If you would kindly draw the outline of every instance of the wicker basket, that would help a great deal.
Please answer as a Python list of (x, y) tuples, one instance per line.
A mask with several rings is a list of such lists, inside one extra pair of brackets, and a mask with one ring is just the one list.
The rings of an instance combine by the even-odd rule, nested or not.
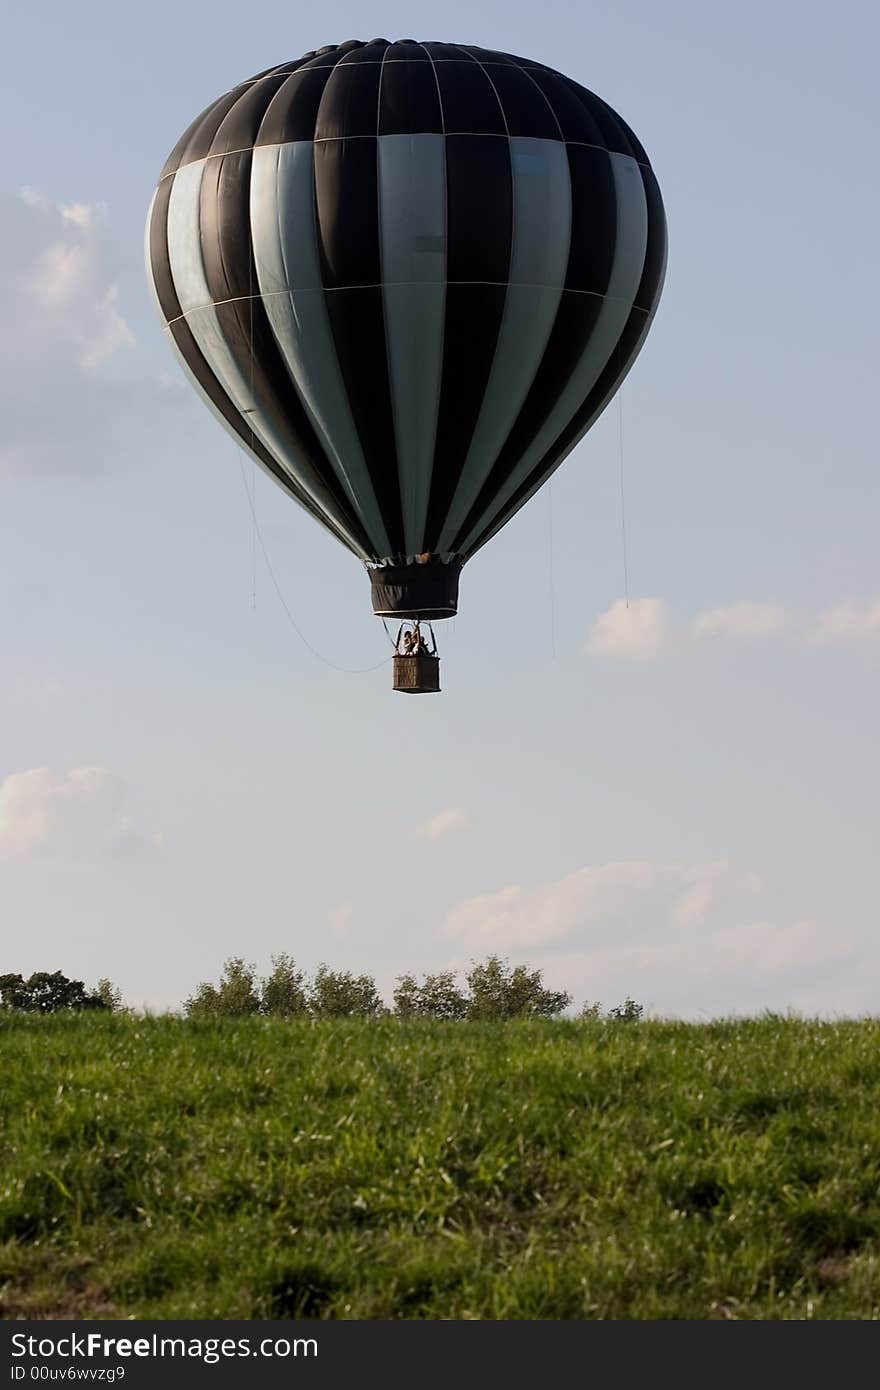
[(438, 657), (430, 654), (409, 655), (395, 654), (393, 658), (393, 689), (406, 693), (434, 693), (440, 691), (440, 681), (439, 676), (440, 662)]

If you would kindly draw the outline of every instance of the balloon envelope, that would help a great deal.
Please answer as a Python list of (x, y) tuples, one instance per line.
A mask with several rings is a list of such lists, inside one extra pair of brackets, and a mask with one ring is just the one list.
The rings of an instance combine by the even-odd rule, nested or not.
[(661, 294), (666, 254), (665, 216), (657, 183), (637, 136), (600, 98), (547, 66), (499, 52), (450, 44), (376, 41), (331, 46), (255, 76), (219, 98), (186, 131), (165, 165), (148, 219), (147, 260), (165, 330), (197, 389), (229, 430), (289, 494), (372, 569), (374, 611), (440, 617), (455, 612), (460, 567), (530, 498), (598, 418), (640, 350)]

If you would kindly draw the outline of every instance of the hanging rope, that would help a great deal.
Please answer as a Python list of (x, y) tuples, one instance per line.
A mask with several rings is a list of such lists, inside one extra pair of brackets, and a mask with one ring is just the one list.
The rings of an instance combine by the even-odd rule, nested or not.
[[(312, 645), (300, 628), (284, 596), (269, 557), (258, 522), (255, 501), (256, 471), (255, 464), (253, 475), (254, 491), (253, 496), (248, 488), (246, 475), (242, 459), (239, 454), (239, 465), (253, 524), (253, 535), (258, 545), (277, 596), (291, 626), (309, 652), (321, 663), (338, 672), (349, 674), (359, 674), (372, 672), (387, 664), (392, 658), (388, 657), (373, 665), (359, 668), (349, 668), (338, 664), (327, 658)], [(252, 414), (255, 408), (254, 312), (253, 262), (249, 259), (249, 299), (250, 379), (251, 408), (248, 412), (252, 451), (255, 445), (255, 433), (253, 425)], [(256, 606), (256, 560), (254, 554), (253, 587), (253, 605)]]
[[(244, 469), (242, 465), (242, 477), (248, 497), (252, 518), (251, 551), (252, 555), (252, 610), (256, 611), (257, 530), (256, 511), (255, 501), (256, 495), (256, 461), (252, 458), (251, 488), (249, 493)], [(249, 257), (249, 296), (248, 300), (249, 316), (250, 368), (250, 392), (251, 406), (248, 412), (248, 423), (250, 428), (252, 453), (254, 448), (255, 440), (252, 418), (252, 413), (255, 408), (254, 365), (253, 282), (253, 264)]]
[[(256, 612), (257, 602), (257, 549), (256, 528), (252, 523), (251, 532), (252, 609)], [(250, 497), (255, 509), (256, 479), (256, 463), (252, 459), (251, 468), (251, 474)]]
[[(630, 607), (628, 568), (628, 555), (626, 521), (624, 468), (623, 398), (622, 385), (618, 390), (617, 396), (618, 406), (618, 436), (619, 470), (620, 508), (624, 590), (626, 609)], [(618, 361), (620, 356), (620, 348), (618, 344)]]
[(548, 559), (550, 602), (550, 627), (552, 658), (556, 660), (555, 582), (554, 577), (554, 548), (552, 476), (548, 481)]
[(312, 645), (299, 626), (284, 596), (268, 554), (257, 518), (256, 510), (249, 491), (243, 460), (238, 458), (245, 492), (251, 512), (254, 530), (258, 546), (274, 589), (284, 612), (291, 626), (304, 645), (315, 658), (330, 668), (339, 672), (349, 674), (360, 674), (374, 671), (387, 664), (393, 658), (387, 657), (378, 663), (366, 667), (352, 668), (340, 665), (326, 657)]

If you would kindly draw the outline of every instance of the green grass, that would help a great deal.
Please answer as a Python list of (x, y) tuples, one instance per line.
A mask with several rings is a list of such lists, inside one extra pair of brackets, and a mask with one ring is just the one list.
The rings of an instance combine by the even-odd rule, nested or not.
[(880, 1020), (827, 1023), (775, 1017), (708, 1024), (576, 1022), (478, 1023), (221, 1021), (84, 1016), (44, 1018), (0, 1016), (0, 1307), (4, 1317), (355, 1318), (875, 1318), (880, 1316)]

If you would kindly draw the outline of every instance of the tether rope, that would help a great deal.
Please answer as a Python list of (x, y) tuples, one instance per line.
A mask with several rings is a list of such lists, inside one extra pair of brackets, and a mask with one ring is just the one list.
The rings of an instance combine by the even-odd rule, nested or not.
[[(625, 603), (627, 610), (630, 605), (628, 567), (628, 554), (626, 520), (624, 466), (623, 396), (622, 382), (617, 391), (618, 409), (618, 439), (620, 507), (623, 569)], [(618, 344), (618, 360), (620, 355), (620, 349)]]
[[(249, 487), (243, 461), (239, 453), (239, 467), (253, 522), (253, 536), (257, 542), (277, 597), (292, 628), (308, 651), (319, 661), (331, 669), (348, 674), (360, 674), (372, 672), (387, 664), (392, 658), (388, 657), (373, 665), (359, 668), (348, 668), (332, 661), (316, 649), (301, 630), (284, 596), (270, 559), (258, 521), (255, 503), (256, 483), (256, 466), (253, 472), (253, 496)], [(250, 357), (250, 381), (251, 409), (247, 412), (250, 431), (252, 452), (255, 445), (255, 433), (252, 419), (255, 408), (255, 374), (253, 308), (253, 264), (252, 259), (249, 263)], [(256, 604), (256, 566), (254, 552), (252, 603), (255, 610)]]
[(550, 628), (552, 659), (556, 661), (556, 629), (555, 598), (553, 509), (552, 476), (548, 481), (548, 545), (550, 608)]
[(243, 460), (239, 456), (239, 465), (245, 492), (252, 517), (254, 533), (269, 576), (281, 606), (292, 628), (308, 651), (319, 661), (330, 668), (339, 672), (349, 674), (360, 674), (374, 671), (387, 664), (393, 658), (387, 657), (378, 663), (366, 667), (354, 668), (345, 667), (329, 659), (316, 649), (302, 631), (284, 595), (271, 562), (257, 517), (256, 509), (249, 490)]

